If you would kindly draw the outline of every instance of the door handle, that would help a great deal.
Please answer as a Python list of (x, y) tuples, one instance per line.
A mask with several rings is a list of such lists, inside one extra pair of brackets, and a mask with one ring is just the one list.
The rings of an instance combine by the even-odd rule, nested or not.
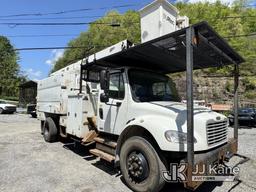
[(103, 109), (101, 108), (99, 108), (99, 113), (100, 119), (103, 119)]
[(111, 106), (115, 106), (120, 107), (122, 103), (123, 102), (115, 102), (111, 103), (104, 103), (107, 105)]
[(116, 106), (119, 107), (121, 106), (122, 102), (116, 102)]

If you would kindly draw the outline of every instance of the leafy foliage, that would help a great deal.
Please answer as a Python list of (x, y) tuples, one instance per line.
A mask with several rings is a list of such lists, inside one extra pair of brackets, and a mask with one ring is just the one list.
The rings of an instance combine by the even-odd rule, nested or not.
[[(218, 1), (213, 4), (208, 2), (204, 3), (187, 4), (179, 3), (176, 5), (181, 12), (181, 14), (187, 15), (189, 17), (192, 24), (205, 20), (223, 37), (236, 36), (236, 35), (256, 33), (256, 8), (246, 8), (246, 1), (237, 1), (231, 6), (225, 5)], [(238, 37), (228, 38), (227, 40), (229, 44), (245, 58), (246, 62), (242, 64), (241, 69), (241, 75), (256, 75), (256, 70), (250, 70), (255, 69), (256, 65), (256, 36), (252, 36), (250, 37)], [(231, 68), (229, 67), (225, 67), (220, 69), (213, 68), (204, 72), (224, 74), (230, 74)], [(231, 16), (234, 18), (227, 18)], [(247, 17), (249, 16), (255, 16), (253, 17)]]
[(53, 72), (83, 58), (103, 49), (121, 41), (125, 39), (128, 39), (134, 43), (140, 43), (140, 36), (139, 15), (136, 11), (128, 11), (123, 15), (122, 15), (115, 11), (111, 11), (104, 17), (96, 21), (95, 23), (114, 23), (112, 24), (120, 23), (122, 27), (112, 27), (108, 25), (103, 25), (91, 24), (88, 31), (80, 34), (80, 36), (75, 39), (71, 40), (68, 44), (68, 46), (73, 47), (96, 47), (88, 52), (87, 48), (83, 49), (70, 49), (65, 51), (64, 56), (57, 61), (52, 71)]
[[(79, 37), (69, 42), (68, 46), (87, 46), (85, 47), (95, 46), (95, 48), (88, 52), (82, 49), (74, 49), (66, 50), (63, 57), (58, 60), (52, 71), (55, 71), (71, 63), (111, 45), (124, 39), (128, 39), (135, 43), (140, 43), (140, 29), (139, 22), (140, 20), (138, 12), (133, 11), (129, 11), (122, 15), (116, 11), (111, 11), (104, 17), (95, 22), (112, 23), (121, 23), (121, 27), (112, 27), (105, 25), (90, 25), (88, 31), (81, 33)], [(190, 19), (190, 23), (193, 24), (202, 21), (206, 21), (223, 37), (234, 36), (244, 34), (256, 33), (256, 9), (248, 7), (246, 0), (237, 0), (231, 5), (226, 5), (218, 1), (214, 3), (204, 2), (192, 3), (182, 3), (180, 2), (175, 5), (180, 11), (180, 15), (187, 15)], [(228, 43), (245, 58), (246, 62), (241, 65), (240, 70), (241, 75), (250, 76), (256, 75), (256, 36), (252, 36), (248, 37), (239, 37), (227, 38)], [(214, 68), (200, 71), (198, 75), (202, 73), (206, 74), (211, 73), (227, 75), (233, 70), (232, 66), (219, 69)], [(255, 87), (256, 77), (252, 77), (249, 83), (253, 82), (253, 86), (250, 85), (251, 88)], [(231, 16), (234, 18), (226, 18)]]
[(0, 96), (2, 97), (11, 96), (15, 97), (18, 95), (18, 91), (20, 82), (24, 79), (23, 77), (19, 76), (19, 66), (17, 62), (18, 58), (18, 56), (10, 42), (6, 37), (2, 36), (0, 36)]

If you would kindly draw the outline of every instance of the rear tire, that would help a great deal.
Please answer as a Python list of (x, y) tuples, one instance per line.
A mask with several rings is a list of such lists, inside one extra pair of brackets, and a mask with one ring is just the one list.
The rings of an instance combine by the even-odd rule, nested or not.
[(48, 142), (54, 142), (58, 141), (58, 130), (55, 122), (54, 121), (51, 117), (48, 117), (44, 123), (43, 129), (43, 133), (45, 141)]
[(120, 154), (120, 166), (124, 179), (129, 187), (134, 191), (139, 192), (157, 192), (162, 189), (165, 183), (162, 175), (162, 171), (166, 171), (166, 168), (157, 153), (153, 146), (146, 140), (141, 137), (135, 136), (128, 139), (122, 146)]
[(3, 114), (4, 112), (4, 111), (1, 107), (0, 109), (0, 114)]

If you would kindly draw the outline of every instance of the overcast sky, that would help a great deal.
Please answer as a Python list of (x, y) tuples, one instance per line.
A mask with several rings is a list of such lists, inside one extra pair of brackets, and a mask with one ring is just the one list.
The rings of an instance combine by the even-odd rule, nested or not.
[[(90, 22), (97, 18), (85, 18), (89, 16), (103, 16), (109, 9), (98, 9), (96, 8), (132, 4), (136, 4), (135, 6), (123, 8), (118, 8), (117, 10), (122, 13), (129, 9), (138, 10), (153, 0), (72, 0), (43, 0), (39, 1), (35, 0), (1, 0), (0, 23), (9, 22), (77, 22)], [(8, 36), (15, 48), (34, 47), (56, 47), (66, 46), (69, 41), (79, 35), (83, 31), (87, 31), (87, 25), (81, 26), (4, 26), (0, 25), (0, 35)], [(56, 60), (63, 56), (63, 50), (43, 50), (38, 51), (23, 51), (19, 53), (21, 69), (31, 80), (38, 80), (47, 77)], [(93, 10), (80, 12), (76, 12), (65, 14), (40, 16), (4, 17), (5, 16), (32, 13), (46, 13), (77, 9), (82, 9), (85, 8), (93, 8)], [(32, 19), (45, 18), (56, 18), (58, 17), (85, 17), (83, 18), (56, 20), (34, 20)], [(69, 36), (62, 36), (24, 37), (24, 35), (71, 35)], [(225, 3), (232, 3), (234, 0), (221, 0)], [(186, 2), (196, 2), (201, 0), (183, 0)], [(209, 0), (210, 2), (214, 2), (216, 0)], [(254, 0), (253, 0), (252, 4), (256, 4)], [(20, 20), (25, 19), (27, 20)]]

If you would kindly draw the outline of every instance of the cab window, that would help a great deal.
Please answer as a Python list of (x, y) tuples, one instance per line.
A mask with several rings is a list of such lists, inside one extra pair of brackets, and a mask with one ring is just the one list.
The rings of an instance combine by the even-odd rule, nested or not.
[(113, 99), (117, 99), (121, 100), (124, 99), (125, 92), (123, 76), (122, 73), (112, 73), (114, 74), (110, 74), (110, 78), (109, 91), (109, 97)]
[(131, 90), (133, 98), (136, 102), (144, 102), (163, 101), (180, 101), (175, 85), (169, 77), (162, 74), (147, 71), (135, 70), (131, 70), (133, 69), (129, 70), (129, 81), (131, 86)]

